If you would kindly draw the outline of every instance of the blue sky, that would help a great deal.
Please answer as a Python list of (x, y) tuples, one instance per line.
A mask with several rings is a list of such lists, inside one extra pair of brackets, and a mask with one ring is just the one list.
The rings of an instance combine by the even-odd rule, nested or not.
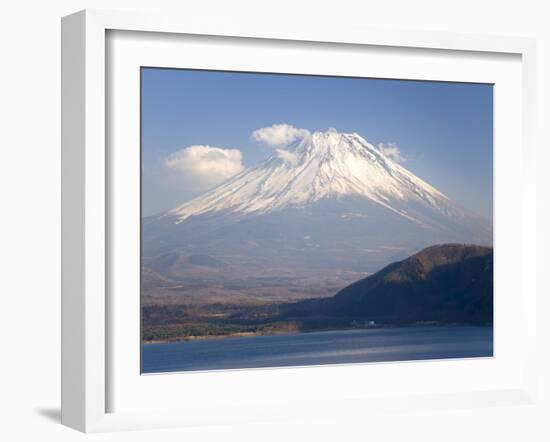
[(234, 173), (240, 167), (253, 166), (273, 153), (273, 149), (251, 139), (251, 133), (257, 129), (283, 123), (313, 131), (334, 128), (341, 132), (357, 132), (372, 144), (396, 145), (405, 160), (404, 166), (458, 203), (488, 219), (492, 219), (493, 145), (493, 89), (491, 85), (455, 83), (242, 73), (236, 73), (144, 68), (142, 72), (142, 203), (143, 215), (150, 215), (173, 207), (204, 191), (213, 184), (194, 168), (197, 150), (181, 151), (190, 146), (207, 146), (230, 150), (209, 150), (213, 157), (228, 160), (227, 167), (215, 169), (220, 175)]

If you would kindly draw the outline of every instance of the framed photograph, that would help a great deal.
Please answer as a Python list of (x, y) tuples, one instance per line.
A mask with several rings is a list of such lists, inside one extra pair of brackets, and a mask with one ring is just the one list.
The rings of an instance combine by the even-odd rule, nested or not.
[(245, 23), (216, 23), (102, 11), (83, 11), (62, 19), (63, 50), (62, 422), (85, 432), (345, 415), (532, 402), (535, 394), (534, 349), (536, 291), (530, 257), (534, 255), (534, 184), (528, 172), (533, 160), (534, 43), (531, 39), (313, 26), (297, 28)]

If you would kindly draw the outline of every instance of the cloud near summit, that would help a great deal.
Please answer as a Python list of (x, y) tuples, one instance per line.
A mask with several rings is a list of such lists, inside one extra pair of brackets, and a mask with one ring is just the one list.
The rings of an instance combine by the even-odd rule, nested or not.
[(277, 147), (286, 146), (300, 139), (310, 136), (310, 132), (306, 129), (301, 129), (285, 123), (280, 124), (275, 124), (271, 126), (258, 129), (251, 133), (251, 138), (255, 141), (260, 142), (272, 147)]
[(398, 146), (392, 143), (385, 144), (381, 143), (378, 146), (378, 150), (384, 155), (394, 161), (398, 163), (402, 163), (406, 162), (406, 159), (398, 147)]
[(244, 170), (241, 151), (237, 149), (227, 149), (205, 145), (193, 145), (175, 152), (166, 157), (163, 164), (170, 169), (180, 173), (189, 181), (199, 189), (207, 188), (220, 183)]

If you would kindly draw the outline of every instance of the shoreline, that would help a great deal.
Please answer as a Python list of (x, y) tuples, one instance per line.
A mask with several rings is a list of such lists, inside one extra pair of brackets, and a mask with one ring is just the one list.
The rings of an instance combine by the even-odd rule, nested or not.
[(191, 341), (204, 340), (208, 340), (230, 338), (242, 337), (265, 336), (285, 334), (308, 333), (300, 330), (293, 331), (265, 332), (238, 332), (229, 334), (217, 335), (194, 335), (171, 339), (159, 340), (148, 340), (146, 341), (142, 340), (142, 345), (146, 345), (168, 343), (174, 343)]
[(192, 341), (213, 340), (217, 339), (234, 338), (246, 337), (267, 336), (287, 334), (302, 334), (320, 332), (362, 330), (370, 330), (394, 328), (425, 327), (458, 327), (462, 326), (481, 327), (493, 327), (493, 324), (475, 324), (461, 323), (433, 324), (384, 324), (368, 327), (359, 328), (355, 327), (341, 328), (333, 328), (309, 330), (303, 330), (264, 332), (241, 332), (219, 335), (199, 335), (187, 336), (179, 338), (160, 340), (141, 340), (141, 345), (149, 345), (173, 343), (178, 343)]

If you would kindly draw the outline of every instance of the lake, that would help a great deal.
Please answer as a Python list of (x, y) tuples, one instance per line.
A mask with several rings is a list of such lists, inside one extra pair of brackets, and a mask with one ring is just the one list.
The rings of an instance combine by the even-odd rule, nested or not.
[(418, 326), (411, 327), (345, 330), (228, 338), (187, 341), (172, 343), (147, 344), (142, 346), (142, 373), (153, 373), (181, 371), (296, 366), (347, 363), (403, 361), (454, 358), (489, 357), (493, 355), (493, 327), (459, 326)]

